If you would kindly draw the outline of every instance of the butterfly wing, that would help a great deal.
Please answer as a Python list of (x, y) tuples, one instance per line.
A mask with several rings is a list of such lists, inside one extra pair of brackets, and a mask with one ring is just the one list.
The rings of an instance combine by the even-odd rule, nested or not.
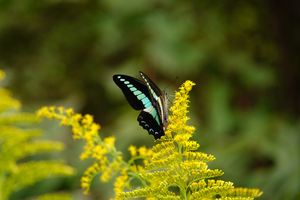
[(153, 106), (155, 107), (158, 112), (159, 116), (160, 116), (163, 127), (166, 127), (169, 120), (167, 106), (167, 102), (166, 93), (161, 91), (157, 85), (147, 76), (142, 72), (140, 70), (140, 74), (143, 79), (144, 80), (149, 91), (150, 95), (152, 99)]
[(138, 121), (140, 126), (147, 130), (149, 134), (153, 135), (155, 139), (159, 139), (160, 137), (164, 135), (164, 124), (162, 119), (162, 113), (166, 113), (160, 109), (164, 106), (160, 103), (161, 101), (161, 96), (165, 97), (158, 87), (144, 74), (140, 72), (141, 75), (145, 82), (145, 83), (139, 80), (129, 76), (123, 75), (114, 75), (113, 78), (114, 82), (120, 87), (130, 105), (136, 110), (142, 110), (138, 117)]
[(123, 75), (114, 75), (113, 78), (114, 82), (119, 86), (126, 98), (130, 105), (136, 110), (141, 110), (146, 108), (150, 106), (152, 106), (151, 99), (150, 95), (146, 86), (143, 82), (139, 80), (129, 76)]
[(149, 135), (153, 135), (155, 139), (155, 140), (160, 138), (165, 135), (164, 131), (161, 125), (161, 123), (156, 110), (153, 106), (152, 106), (147, 109), (144, 109), (139, 115), (137, 120), (138, 120), (140, 126), (147, 130)]

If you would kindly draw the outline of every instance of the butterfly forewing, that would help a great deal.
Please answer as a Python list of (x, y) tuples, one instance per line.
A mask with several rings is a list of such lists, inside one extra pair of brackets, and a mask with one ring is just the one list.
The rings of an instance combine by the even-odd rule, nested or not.
[(141, 110), (150, 106), (152, 106), (150, 94), (149, 93), (146, 85), (141, 81), (132, 77), (124, 75), (114, 75), (113, 78), (114, 82), (120, 87), (127, 100), (132, 107), (136, 110)]
[(157, 102), (158, 97), (163, 96), (163, 93), (162, 92), (156, 84), (147, 76), (142, 72), (141, 71), (139, 72), (141, 76), (145, 82), (149, 91), (149, 94), (150, 92), (152, 96)]

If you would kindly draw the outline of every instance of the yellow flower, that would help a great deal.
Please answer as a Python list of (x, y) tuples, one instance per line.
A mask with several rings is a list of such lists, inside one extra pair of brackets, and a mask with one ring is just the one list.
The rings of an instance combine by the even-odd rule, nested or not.
[(114, 147), (115, 137), (113, 136), (109, 137), (108, 137), (104, 139), (104, 141), (106, 148), (113, 148)]
[(81, 122), (84, 128), (87, 129), (92, 125), (93, 121), (93, 116), (88, 114), (86, 114), (83, 118)]
[(137, 155), (137, 148), (135, 146), (131, 145), (128, 147), (128, 151), (129, 150), (132, 157), (133, 157)]
[(71, 108), (70, 108), (66, 110), (65, 111), (68, 117), (71, 117), (74, 113), (73, 109)]
[(131, 165), (130, 168), (131, 172), (132, 172), (136, 173), (137, 171), (137, 166), (135, 165)]
[(100, 167), (101, 171), (104, 171), (106, 169), (107, 165), (109, 162), (106, 156), (102, 156), (104, 157), (100, 160)]
[(92, 124), (90, 128), (90, 132), (89, 132), (92, 137), (93, 137), (97, 136), (99, 128), (100, 129), (101, 128), (99, 124), (93, 123)]
[(139, 155), (143, 156), (147, 156), (147, 148), (144, 146), (143, 146), (138, 149)]
[(114, 189), (116, 196), (117, 196), (122, 192), (123, 192), (125, 186), (127, 186), (127, 182), (128, 178), (127, 172), (124, 168), (121, 172), (121, 175), (118, 177), (117, 177), (115, 182), (114, 183), (115, 188)]
[(82, 115), (79, 113), (74, 114), (71, 118), (71, 120), (75, 122), (79, 122), (82, 118)]
[(61, 120), (60, 124), (62, 127), (62, 125), (66, 126), (70, 126), (71, 124), (70, 120), (65, 116), (64, 116), (59, 120)]
[(57, 107), (58, 111), (59, 111), (60, 115), (63, 115), (64, 111), (64, 107), (60, 106), (61, 107)]
[(107, 152), (107, 149), (100, 145), (96, 145), (93, 149), (93, 153), (92, 157), (98, 159), (96, 160), (101, 160), (103, 158), (103, 154), (104, 156)]
[(99, 163), (95, 163), (87, 169), (84, 173), (82, 178), (81, 179), (81, 187), (85, 190), (84, 193), (87, 194), (90, 188), (90, 185), (93, 178), (97, 173), (101, 170), (98, 164)]
[(82, 137), (82, 131), (81, 127), (77, 126), (73, 126), (72, 129), (73, 135), (74, 133), (73, 137), (74, 139), (78, 139)]
[(137, 165), (137, 169), (139, 173), (145, 173), (145, 170), (143, 166)]
[(51, 113), (49, 112), (48, 107), (43, 107), (37, 111), (37, 115), (42, 117), (46, 117), (50, 119), (52, 119)]
[(111, 168), (106, 168), (106, 169), (102, 174), (100, 178), (101, 181), (105, 183), (109, 181), (112, 177), (113, 175), (113, 170), (112, 172)]

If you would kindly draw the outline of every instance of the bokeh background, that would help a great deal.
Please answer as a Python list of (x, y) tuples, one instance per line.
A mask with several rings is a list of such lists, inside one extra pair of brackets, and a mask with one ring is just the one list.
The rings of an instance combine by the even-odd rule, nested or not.
[[(193, 138), (201, 145), (200, 151), (214, 155), (217, 159), (208, 165), (212, 169), (218, 168), (224, 171), (223, 180), (232, 181), (236, 187), (258, 188), (264, 191), (261, 200), (300, 199), (300, 72), (299, 39), (300, 1), (294, 0), (281, 1), (277, 0), (228, 1), (204, 0), (173, 1), (141, 0), (28, 0), (18, 1), (0, 0), (0, 68), (8, 74), (3, 84), (23, 103), (23, 111), (34, 112), (41, 107), (54, 105), (74, 108), (76, 112), (94, 114), (95, 121), (102, 126), (100, 133), (101, 137), (116, 135), (116, 147), (124, 152), (130, 144), (150, 147), (154, 144), (153, 137), (140, 127), (136, 120), (138, 113), (132, 109), (126, 101), (121, 91), (113, 82), (112, 75), (119, 73), (139, 78), (139, 71), (143, 71), (163, 89), (179, 76), (175, 83), (165, 89), (172, 101), (175, 90), (187, 79), (194, 81), (196, 85), (191, 92), (190, 119), (189, 124), (195, 126), (197, 130)], [(57, 179), (47, 180), (13, 195), (11, 199), (23, 199), (46, 192), (61, 191), (69, 191), (78, 199), (108, 199), (113, 197), (113, 183), (101, 184), (97, 177), (93, 182), (89, 197), (82, 195), (79, 182), (81, 174), (93, 162), (89, 161), (81, 162), (78, 157), (83, 147), (82, 141), (72, 141), (70, 129), (58, 126), (56, 121), (44, 120), (41, 126), (45, 131), (44, 138), (63, 141), (68, 146), (64, 152), (53, 155), (44, 155), (43, 159), (48, 158), (62, 158), (78, 170), (78, 175), (72, 179)]]

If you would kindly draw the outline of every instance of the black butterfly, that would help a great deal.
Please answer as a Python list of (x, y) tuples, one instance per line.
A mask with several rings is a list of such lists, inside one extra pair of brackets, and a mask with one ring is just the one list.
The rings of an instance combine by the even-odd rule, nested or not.
[(169, 122), (167, 107), (167, 100), (165, 92), (162, 92), (155, 83), (142, 72), (139, 72), (144, 82), (129, 76), (123, 75), (118, 74), (113, 76), (114, 81), (121, 89), (130, 105), (136, 110), (142, 110), (137, 119), (139, 125), (148, 131), (148, 133), (154, 136), (155, 140), (160, 138), (165, 135), (164, 131)]

